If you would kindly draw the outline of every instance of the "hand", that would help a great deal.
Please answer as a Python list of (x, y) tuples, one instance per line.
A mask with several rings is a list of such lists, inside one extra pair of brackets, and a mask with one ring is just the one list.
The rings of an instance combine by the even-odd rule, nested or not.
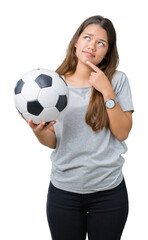
[(91, 72), (89, 79), (89, 83), (100, 92), (104, 95), (107, 95), (108, 92), (113, 92), (113, 89), (109, 81), (109, 80), (106, 75), (105, 75), (103, 71), (102, 71), (92, 63), (88, 61), (86, 62), (94, 71), (95, 72)]
[(56, 136), (55, 131), (53, 125), (57, 122), (55, 121), (51, 121), (47, 126), (45, 121), (43, 121), (39, 124), (37, 125), (33, 123), (32, 119), (29, 119), (28, 121), (20, 114), (23, 119), (27, 122), (32, 129), (34, 133), (38, 139), (40, 143), (50, 148), (55, 149), (56, 147)]
[(33, 123), (32, 119), (29, 119), (28, 121), (24, 118), (22, 114), (19, 113), (20, 116), (27, 122), (34, 132), (39, 132), (43, 130), (43, 129), (46, 130), (48, 129), (49, 130), (53, 131), (52, 126), (57, 122), (53, 120), (54, 121), (52, 121), (47, 125), (45, 121), (43, 121), (39, 124), (38, 125)]
[(30, 119), (27, 121), (29, 125), (32, 129), (34, 132), (34, 133), (38, 134), (44, 131), (49, 130), (50, 130), (50, 128), (57, 122), (55, 121), (51, 121), (47, 126), (46, 123), (47, 122), (43, 121), (39, 124), (37, 125), (33, 123), (32, 119)]
[(19, 113), (20, 116), (27, 122), (34, 132), (35, 133), (37, 134), (43, 132), (43, 130), (51, 130), (53, 133), (53, 126), (56, 122), (57, 121), (52, 121), (47, 125), (45, 121), (43, 121), (39, 124), (38, 125), (33, 123), (32, 119), (27, 120)]

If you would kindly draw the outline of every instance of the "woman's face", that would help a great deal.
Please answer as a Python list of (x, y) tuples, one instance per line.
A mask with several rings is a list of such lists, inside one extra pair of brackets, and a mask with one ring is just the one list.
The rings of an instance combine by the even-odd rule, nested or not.
[(107, 33), (104, 29), (100, 27), (100, 25), (95, 24), (91, 24), (86, 27), (79, 37), (75, 45), (76, 49), (76, 55), (78, 59), (78, 62), (86, 63), (86, 61), (89, 61), (96, 65), (97, 65), (103, 60), (106, 55), (108, 51), (108, 40)]

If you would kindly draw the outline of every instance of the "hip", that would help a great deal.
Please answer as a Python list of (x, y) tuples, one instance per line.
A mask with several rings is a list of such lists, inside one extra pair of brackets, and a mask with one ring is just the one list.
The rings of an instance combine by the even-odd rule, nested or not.
[(107, 211), (119, 210), (123, 208), (128, 207), (128, 194), (124, 178), (121, 183), (116, 187), (112, 189), (103, 191), (99, 191), (97, 192), (84, 194), (80, 193), (76, 193), (63, 190), (56, 187), (50, 182), (49, 188), (48, 191), (47, 201), (50, 206), (64, 207), (64, 208), (76, 210), (82, 210), (86, 209), (88, 211), (102, 212)]

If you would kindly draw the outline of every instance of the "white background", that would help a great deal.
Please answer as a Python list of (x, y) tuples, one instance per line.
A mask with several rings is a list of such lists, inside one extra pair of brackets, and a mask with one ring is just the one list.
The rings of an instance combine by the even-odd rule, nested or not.
[(120, 58), (120, 64), (118, 69), (125, 72), (129, 79), (132, 90), (135, 112), (133, 115), (133, 128), (127, 141), (128, 151), (124, 156), (126, 160), (123, 169), (128, 189), (130, 204), (130, 210), (128, 220), (121, 240), (127, 240), (132, 239), (137, 240), (141, 239), (144, 240), (148, 239), (147, 225), (148, 205), (147, 182), (148, 184), (147, 163), (148, 159), (147, 154), (147, 137), (148, 133), (147, 120), (147, 101), (148, 89), (147, 66), (148, 44), (147, 24), (148, 22), (146, 1), (118, 0), (107, 0), (103, 1), (95, 0), (64, 1), (36, 0), (4, 0), (0, 5), (0, 88), (0, 138), (1, 136), (0, 152), (0, 238), (4, 240), (12, 239), (19, 240), (33, 239), (40, 240), (42, 239), (47, 240), (51, 239), (46, 218), (46, 199), (50, 175), (51, 165), (50, 156), (51, 150), (41, 145), (35, 137), (31, 130), (24, 120), (20, 118), (14, 106), (13, 97), (13, 90), (16, 83), (24, 73), (35, 68), (41, 67), (55, 70), (64, 58), (68, 44), (72, 36), (82, 21), (91, 16), (96, 15), (102, 15), (112, 20), (117, 32), (117, 41)]

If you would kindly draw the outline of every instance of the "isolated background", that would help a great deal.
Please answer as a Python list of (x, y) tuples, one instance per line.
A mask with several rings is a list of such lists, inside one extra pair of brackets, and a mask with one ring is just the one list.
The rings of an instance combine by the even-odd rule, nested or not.
[(48, 187), (50, 179), (51, 162), (50, 159), (51, 150), (41, 145), (35, 137), (26, 122), (18, 115), (13, 103), (13, 90), (16, 83), (24, 73), (35, 68), (41, 67), (55, 70), (64, 58), (68, 44), (75, 31), (83, 20), (94, 15), (102, 15), (112, 20), (117, 32), (117, 42), (120, 58), (120, 63), (118, 69), (125, 72), (129, 79), (132, 91), (135, 110), (133, 117), (133, 128), (127, 141), (128, 151), (124, 156), (126, 160), (123, 169), (124, 174), (128, 189), (130, 204), (130, 210), (128, 220), (121, 240), (127, 240), (132, 239), (136, 240), (143, 239), (148, 239), (147, 225), (148, 203), (147, 185), (148, 179), (147, 169), (148, 165), (147, 148), (147, 137), (148, 133), (147, 120), (147, 97), (148, 93), (147, 88), (147, 68), (148, 43), (147, 24), (148, 22), (146, 1), (114, 0), (107, 0), (103, 1), (97, 0), (62, 1), (38, 0), (6, 0), (0, 3), (0, 115), (0, 136), (1, 140), (0, 151), (0, 238), (4, 240), (12, 239), (19, 240), (33, 239), (40, 240), (42, 239), (47, 240), (51, 239), (46, 218), (46, 200)]

